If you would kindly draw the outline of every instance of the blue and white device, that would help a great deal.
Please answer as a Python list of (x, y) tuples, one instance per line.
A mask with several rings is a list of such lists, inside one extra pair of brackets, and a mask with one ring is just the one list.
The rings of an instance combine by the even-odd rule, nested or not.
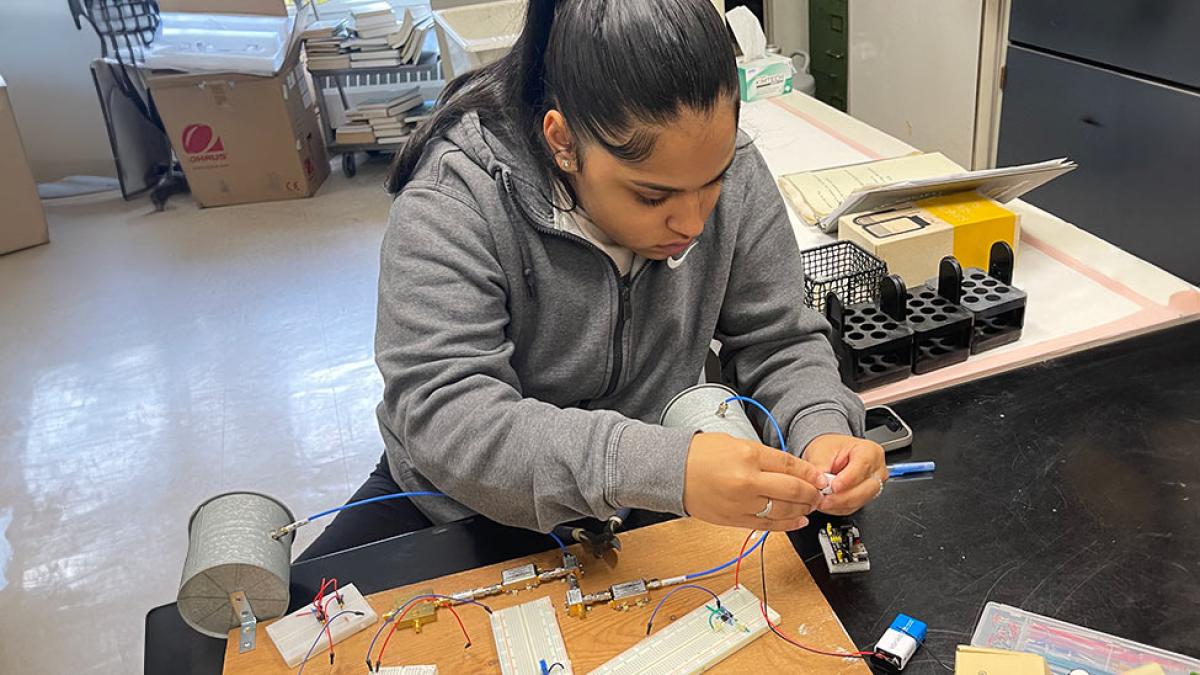
[(898, 614), (890, 626), (875, 646), (875, 656), (878, 660), (897, 671), (903, 670), (925, 639), (927, 631), (927, 625), (923, 622), (903, 614)]

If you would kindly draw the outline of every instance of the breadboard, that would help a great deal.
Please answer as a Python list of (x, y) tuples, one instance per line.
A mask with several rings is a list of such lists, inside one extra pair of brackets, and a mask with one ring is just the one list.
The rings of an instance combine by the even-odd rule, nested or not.
[[(320, 644), (313, 649), (313, 642), (324, 629), (324, 624), (318, 621), (313, 611), (314, 605), (310, 604), (268, 625), (266, 631), (289, 668), (297, 668), (311, 648), (313, 656), (327, 652), (327, 646), (323, 649)], [(329, 616), (333, 616), (342, 611), (361, 611), (363, 615), (344, 614), (333, 620), (329, 627), (332, 639), (335, 644), (363, 630), (377, 621), (377, 614), (352, 583), (339, 589), (344, 602), (343, 606), (326, 596)]]
[(543, 675), (542, 662), (549, 666), (557, 663), (563, 665), (554, 669), (554, 675), (564, 674), (569, 675), (573, 672), (552, 602), (547, 596), (537, 600), (496, 611), (490, 617), (500, 667), (503, 675)]
[[(718, 622), (719, 631), (709, 625), (711, 612), (702, 605), (641, 641), (631, 648), (593, 671), (590, 675), (624, 675), (668, 673), (677, 674), (699, 673), (711, 668), (724, 659), (752, 642), (769, 630), (761, 612), (759, 599), (743, 587), (734, 587), (719, 596), (723, 607), (732, 613), (735, 619), (747, 628), (748, 632)], [(779, 614), (768, 607), (767, 611), (773, 623), (780, 620)]]
[(409, 665), (405, 666), (383, 666), (378, 671), (374, 671), (376, 675), (438, 675), (438, 670), (436, 665)]

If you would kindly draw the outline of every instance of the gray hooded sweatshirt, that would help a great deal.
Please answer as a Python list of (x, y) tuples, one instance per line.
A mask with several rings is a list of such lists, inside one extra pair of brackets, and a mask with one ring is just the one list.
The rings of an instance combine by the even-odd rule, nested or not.
[(823, 317), (804, 306), (801, 258), (780, 194), (760, 154), (743, 134), (716, 206), (698, 242), (678, 267), (652, 260), (628, 279), (620, 277), (611, 259), (588, 241), (555, 228), (548, 175), (471, 113), (442, 137), (431, 140), (413, 177), (394, 201), (382, 248), (375, 354), (386, 387), (377, 414), (393, 479), (406, 490), (440, 490), (450, 497), (413, 500), (434, 522), (446, 522), (478, 512), (502, 523), (543, 531), (579, 517), (607, 518), (622, 506), (681, 514), (686, 456), (694, 430), (665, 428), (655, 423), (670, 397), (696, 382), (713, 338), (720, 340), (724, 374), (741, 394), (756, 397), (778, 417), (791, 450), (799, 454), (813, 437), (827, 433), (862, 433), (861, 401), (841, 384)]

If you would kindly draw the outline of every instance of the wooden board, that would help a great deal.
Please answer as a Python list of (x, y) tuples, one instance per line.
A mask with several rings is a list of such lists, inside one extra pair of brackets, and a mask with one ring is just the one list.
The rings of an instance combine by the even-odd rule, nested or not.
[[(586, 568), (580, 585), (585, 593), (602, 591), (612, 584), (638, 578), (665, 578), (708, 569), (735, 557), (747, 533), (743, 530), (717, 527), (692, 519), (681, 519), (621, 534), (623, 550), (614, 569), (571, 546)], [(781, 614), (780, 629), (804, 644), (827, 652), (854, 649), (842, 626), (785, 536), (776, 533), (767, 540), (768, 603)], [(495, 610), (547, 596), (553, 601), (575, 673), (589, 672), (642, 639), (651, 610), (667, 591), (653, 591), (651, 604), (625, 612), (615, 611), (606, 605), (594, 607), (583, 621), (569, 617), (564, 610), (566, 584), (558, 580), (528, 591), (481, 600)], [(457, 607), (474, 645), (464, 651), (462, 634), (447, 609), (439, 610), (438, 621), (424, 626), (420, 635), (397, 629), (382, 665), (436, 664), (442, 673), (500, 673), (487, 614), (477, 607)], [(712, 670), (717, 673), (772, 672), (870, 673), (860, 659), (844, 659), (808, 654), (768, 633)], [(501, 570), (531, 560), (542, 569), (556, 568), (562, 557), (554, 550), (530, 557), (476, 569), (371, 595), (367, 598), (380, 615), (425, 587), (443, 595), (499, 582)], [(226, 648), (224, 675), (265, 675), (291, 673), (259, 624), (259, 646), (248, 654), (238, 654), (236, 630)], [(310, 661), (305, 675), (361, 675), (365, 672), (364, 657), (377, 625), (337, 645), (335, 667), (330, 671), (324, 643), (318, 647), (321, 656)], [(674, 595), (655, 619), (656, 630), (698, 606), (706, 597), (698, 591), (682, 591)], [(761, 597), (758, 552), (743, 561), (741, 583)], [(733, 567), (697, 583), (719, 594), (733, 585)], [(355, 579), (339, 579), (340, 584), (353, 583)]]

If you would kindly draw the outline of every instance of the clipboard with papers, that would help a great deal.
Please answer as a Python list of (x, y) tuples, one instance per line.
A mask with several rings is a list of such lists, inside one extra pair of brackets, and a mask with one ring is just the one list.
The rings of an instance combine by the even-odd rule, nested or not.
[(803, 221), (826, 232), (836, 231), (839, 217), (849, 214), (876, 211), (932, 197), (968, 191), (973, 191), (1004, 204), (1076, 168), (1078, 164), (1063, 158), (1025, 165), (975, 171), (967, 171), (940, 153), (910, 155), (782, 176), (779, 180), (781, 191)]

